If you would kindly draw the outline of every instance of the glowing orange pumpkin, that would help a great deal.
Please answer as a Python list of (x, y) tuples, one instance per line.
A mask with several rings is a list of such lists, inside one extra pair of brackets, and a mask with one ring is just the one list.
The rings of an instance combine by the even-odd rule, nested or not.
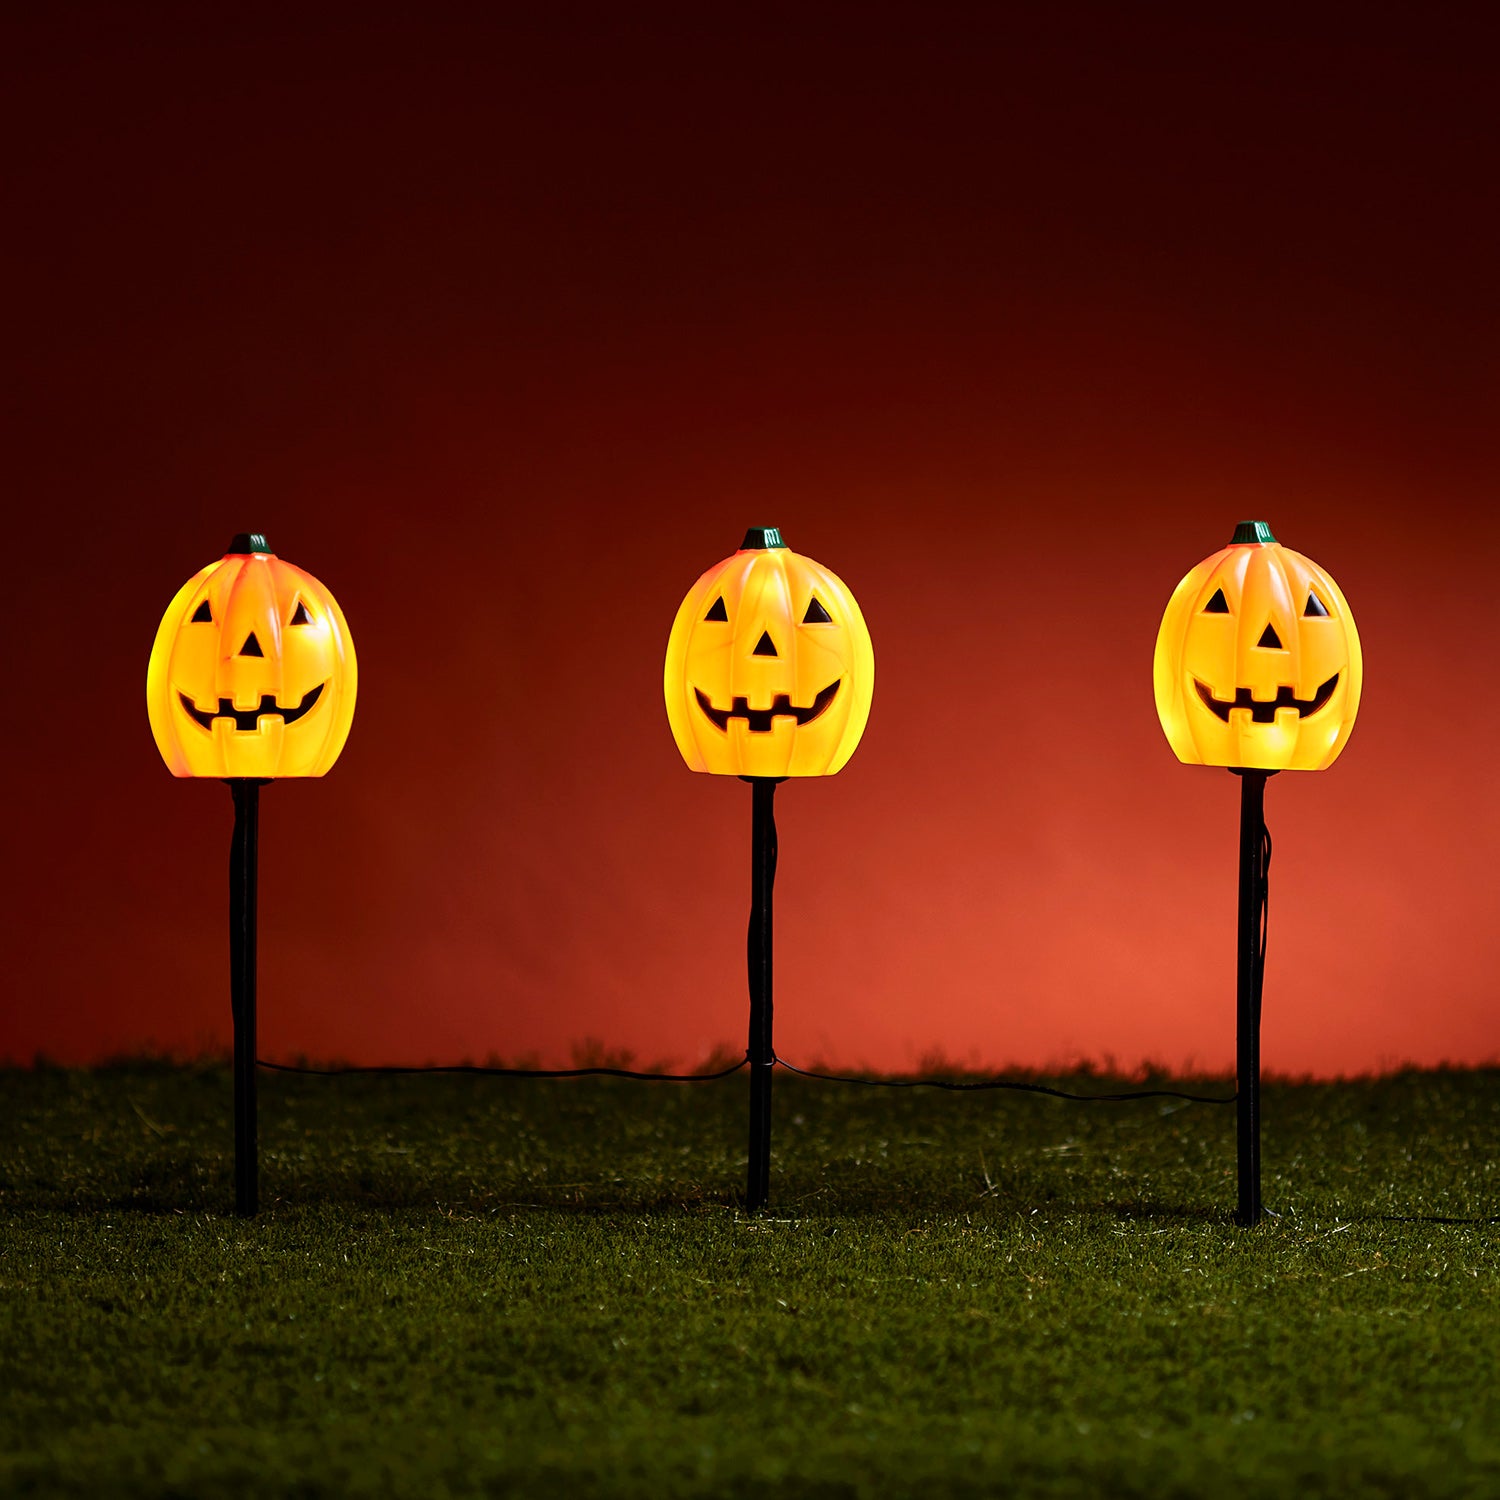
[(348, 626), (333, 595), (312, 575), (276, 557), (260, 534), (239, 534), (221, 560), (203, 569), (180, 589), (162, 619), (148, 665), (147, 709), (156, 745), (171, 772), (179, 777), (266, 778), (321, 776), (334, 764), (347, 738), (355, 706), (358, 668)]
[(753, 777), (798, 777), (835, 774), (853, 754), (867, 722), (873, 693), (874, 659), (869, 633), (853, 595), (836, 575), (813, 560), (790, 551), (775, 528), (751, 528), (739, 551), (703, 574), (682, 602), (669, 638), (664, 679), (666, 707), (674, 738), (687, 764), (695, 771)]
[(1240, 522), (1229, 546), (1201, 562), (1179, 584), (1166, 608), (1157, 639), (1154, 664), (1155, 699), (1160, 722), (1178, 759), (1188, 763), (1269, 770), (1326, 768), (1337, 758), (1353, 729), (1362, 687), (1362, 656), (1358, 634), (1347, 602), (1333, 578), (1311, 560), (1277, 543), (1265, 522)]

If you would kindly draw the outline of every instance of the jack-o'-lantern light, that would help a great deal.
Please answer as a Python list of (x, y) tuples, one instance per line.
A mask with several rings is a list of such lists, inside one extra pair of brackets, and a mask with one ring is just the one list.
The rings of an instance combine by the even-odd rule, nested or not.
[(776, 784), (784, 779), (834, 775), (849, 761), (865, 729), (873, 696), (874, 658), (870, 635), (854, 595), (835, 573), (788, 547), (775, 527), (750, 528), (739, 550), (703, 574), (687, 593), (670, 632), (663, 679), (667, 716), (679, 751), (691, 770), (738, 777), (752, 784), (752, 901), (748, 949), (750, 1001), (750, 1135), (747, 1204), (753, 1210), (765, 1205), (769, 1192), (771, 1076), (775, 1061), (772, 1039), (772, 895), (777, 851), (773, 801)]
[(1156, 706), (1164, 730), (1177, 758), (1188, 763), (1269, 770), (1327, 768), (1340, 754), (1355, 723), (1362, 685), (1362, 654), (1353, 616), (1338, 584), (1316, 563), (1276, 542), (1265, 522), (1243, 522), (1229, 545), (1188, 572), (1170, 599), (1158, 635), (1154, 667)]
[(664, 682), (667, 713), (680, 752), (693, 770), (747, 777), (803, 777), (835, 774), (849, 760), (866, 726), (873, 694), (874, 660), (869, 633), (854, 596), (834, 572), (789, 549), (774, 528), (752, 528), (737, 552), (703, 574), (684, 600), (669, 637)]
[(1169, 600), (1157, 637), (1153, 674), (1157, 714), (1172, 750), (1185, 763), (1228, 768), (1241, 779), (1237, 1001), (1238, 1221), (1251, 1226), (1260, 1216), (1260, 1022), (1271, 840), (1264, 819), (1265, 781), (1282, 770), (1325, 770), (1339, 757), (1353, 729), (1362, 691), (1363, 659), (1354, 617), (1337, 582), (1315, 562), (1279, 544), (1265, 521), (1239, 522), (1228, 546), (1202, 561), (1185, 576)]
[(356, 703), (357, 663), (347, 624), (333, 594), (311, 574), (277, 557), (260, 534), (239, 534), (224, 557), (201, 570), (180, 589), (161, 621), (148, 668), (148, 714), (157, 746), (174, 776), (277, 778), (322, 776), (333, 765), (347, 739)]
[(235, 813), (230, 862), (231, 1003), (234, 1025), (234, 1079), (236, 1207), (241, 1214), (255, 1214), (258, 1203), (256, 1088), (256, 933), (259, 788), (272, 779), (323, 776), (336, 761), (348, 736), (355, 706), (358, 668), (348, 626), (333, 595), (312, 575), (278, 558), (260, 533), (239, 533), (222, 559), (202, 569), (179, 590), (162, 618), (147, 668), (147, 708), (153, 737), (167, 767), (177, 777), (223, 779), (232, 791)]

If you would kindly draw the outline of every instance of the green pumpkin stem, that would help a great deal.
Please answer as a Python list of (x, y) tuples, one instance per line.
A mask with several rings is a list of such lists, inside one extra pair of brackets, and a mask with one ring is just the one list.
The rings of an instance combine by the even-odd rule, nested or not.
[(787, 545), (782, 538), (778, 528), (770, 527), (752, 527), (747, 530), (740, 550), (787, 549)]
[(1276, 540), (1268, 524), (1262, 521), (1247, 521), (1238, 522), (1230, 545), (1253, 544), (1275, 544)]
[(262, 554), (273, 555), (264, 534), (256, 533), (238, 533), (232, 539), (225, 555), (235, 555)]

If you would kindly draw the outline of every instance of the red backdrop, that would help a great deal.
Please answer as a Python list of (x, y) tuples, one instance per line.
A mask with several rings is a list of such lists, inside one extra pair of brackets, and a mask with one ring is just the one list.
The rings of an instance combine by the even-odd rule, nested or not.
[(361, 698), (347, 751), (326, 780), (273, 785), (262, 798), (262, 1051), (364, 1061), (567, 1055), (583, 1038), (683, 1062), (744, 1041), (749, 789), (681, 766), (661, 707), (661, 661), (672, 613), (694, 578), (761, 523), (842, 574), (864, 606), (879, 666), (867, 736), (842, 775), (783, 787), (777, 917), (777, 1044), (792, 1059), (908, 1068), (933, 1051), (988, 1065), (1106, 1057), (1225, 1068), (1232, 1062), (1236, 783), (1175, 762), (1154, 718), (1150, 664), (1159, 615), (1178, 577), (1253, 516), (1338, 578), (1359, 621), (1368, 672), (1359, 727), (1332, 771), (1275, 778), (1266, 1065), (1325, 1073), (1497, 1055), (1495, 860), (1496, 245), (1493, 37), (1360, 27), (1358, 37), (1077, 9), (1054, 21), (878, 23), (854, 11), (660, 16), (559, 26), (326, 24), (49, 18), (6, 47), (14, 317), (6, 766), (9, 885), (0, 1057), (84, 1060), (151, 1046), (185, 1052), (227, 1044), (227, 791), (167, 776), (145, 724), (144, 667), (158, 618), (178, 585), (248, 528), (335, 590), (359, 647)]

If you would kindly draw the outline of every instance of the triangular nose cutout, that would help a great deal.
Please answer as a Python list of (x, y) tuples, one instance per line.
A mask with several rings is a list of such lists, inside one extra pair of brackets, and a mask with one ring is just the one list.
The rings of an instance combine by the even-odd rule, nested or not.
[(1256, 645), (1261, 648), (1283, 649), (1282, 643), (1272, 625), (1268, 623)]
[(263, 651), (253, 630), (241, 648), (240, 656), (264, 657)]
[(759, 656), (777, 657), (778, 653), (768, 632), (763, 632), (752, 654)]

